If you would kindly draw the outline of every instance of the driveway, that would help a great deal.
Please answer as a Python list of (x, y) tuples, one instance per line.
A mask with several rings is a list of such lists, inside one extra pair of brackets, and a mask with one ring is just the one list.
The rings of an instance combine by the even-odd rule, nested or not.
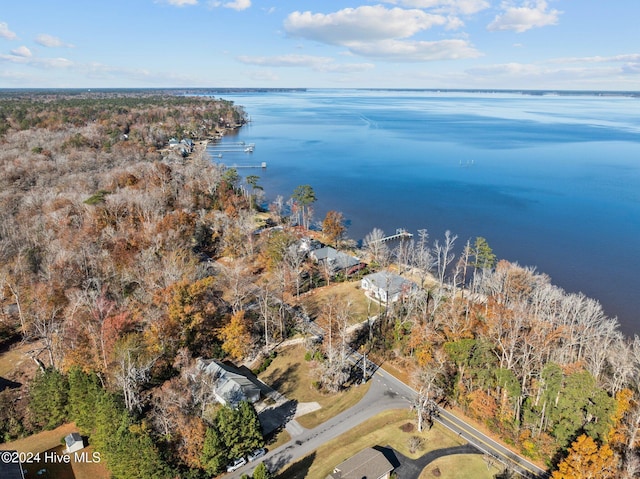
[(394, 469), (397, 479), (418, 479), (422, 471), (432, 462), (441, 457), (459, 454), (482, 454), (479, 450), (468, 444), (460, 446), (444, 448), (429, 452), (417, 459), (411, 459), (407, 457), (390, 447), (379, 448), (396, 468)]

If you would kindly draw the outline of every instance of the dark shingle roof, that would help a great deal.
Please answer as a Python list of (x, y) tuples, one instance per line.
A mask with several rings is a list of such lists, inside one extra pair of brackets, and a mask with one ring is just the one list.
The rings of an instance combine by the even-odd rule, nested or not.
[(370, 448), (366, 448), (334, 468), (334, 472), (327, 477), (327, 479), (377, 479), (392, 471), (393, 467), (381, 451)]

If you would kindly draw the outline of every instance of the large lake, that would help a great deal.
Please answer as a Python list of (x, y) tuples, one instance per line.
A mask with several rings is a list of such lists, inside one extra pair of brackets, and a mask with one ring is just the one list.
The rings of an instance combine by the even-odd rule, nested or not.
[(413, 232), (426, 227), (432, 239), (441, 238), (447, 229), (458, 236), (458, 252), (468, 239), (485, 236), (498, 257), (530, 266), (550, 275), (554, 284), (600, 300), (607, 315), (618, 318), (625, 334), (640, 333), (640, 190), (640, 98), (587, 95), (571, 96), (410, 91), (311, 90), (304, 92), (274, 92), (219, 95), (244, 107), (252, 122), (222, 141), (256, 142), (255, 153), (228, 153), (219, 162), (241, 165), (269, 164), (266, 170), (238, 170), (243, 174), (258, 174), (269, 200), (280, 194), (287, 199), (299, 184), (311, 184), (317, 194), (316, 219), (321, 220), (328, 209), (341, 210), (349, 222), (348, 236), (359, 240), (376, 226), (389, 233), (401, 227)]

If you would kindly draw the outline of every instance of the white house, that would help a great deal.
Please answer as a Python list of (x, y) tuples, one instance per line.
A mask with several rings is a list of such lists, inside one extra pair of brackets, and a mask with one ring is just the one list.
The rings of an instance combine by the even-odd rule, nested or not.
[(403, 277), (388, 271), (382, 271), (364, 276), (361, 281), (361, 287), (369, 297), (376, 299), (384, 303), (388, 303), (395, 302), (405, 297), (418, 288), (415, 283)]

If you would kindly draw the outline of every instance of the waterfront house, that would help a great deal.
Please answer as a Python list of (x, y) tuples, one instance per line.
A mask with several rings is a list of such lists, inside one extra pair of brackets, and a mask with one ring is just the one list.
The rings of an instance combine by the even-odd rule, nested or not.
[(213, 381), (213, 391), (217, 401), (222, 404), (234, 407), (241, 401), (246, 401), (254, 403), (260, 400), (260, 389), (249, 379), (231, 366), (216, 360), (211, 360), (197, 359), (197, 367), (209, 376)]
[(326, 479), (389, 479), (390, 475), (393, 470), (393, 466), (381, 451), (371, 448), (366, 448), (350, 458), (335, 467), (332, 473), (328, 475)]
[(364, 276), (361, 281), (361, 287), (369, 297), (380, 301), (384, 303), (391, 303), (403, 299), (418, 288), (415, 283), (403, 277), (388, 271), (382, 271)]
[(325, 247), (310, 251), (309, 253), (313, 260), (325, 269), (325, 270), (331, 277), (341, 272), (345, 273), (351, 268), (360, 264), (359, 258), (347, 254), (336, 250), (331, 247)]

